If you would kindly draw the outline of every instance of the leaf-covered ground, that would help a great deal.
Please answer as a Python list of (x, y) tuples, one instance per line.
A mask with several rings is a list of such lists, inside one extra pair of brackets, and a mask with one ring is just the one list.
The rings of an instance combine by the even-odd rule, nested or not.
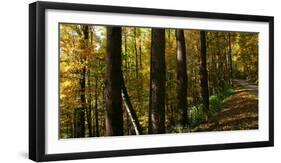
[(248, 82), (243, 80), (234, 80), (233, 82), (235, 90), (233, 94), (224, 100), (224, 103), (222, 111), (217, 113), (204, 123), (196, 127), (193, 131), (214, 131), (237, 130), (258, 129), (258, 89), (257, 85)]

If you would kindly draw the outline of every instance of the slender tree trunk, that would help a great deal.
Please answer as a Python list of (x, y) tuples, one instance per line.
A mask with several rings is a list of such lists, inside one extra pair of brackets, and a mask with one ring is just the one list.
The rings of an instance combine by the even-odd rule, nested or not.
[(168, 29), (168, 41), (170, 45), (171, 32), (171, 29)]
[(134, 47), (135, 55), (135, 59), (136, 73), (135, 71), (136, 75), (136, 79), (138, 79), (138, 58), (137, 43), (137, 30), (138, 29), (134, 28)]
[(208, 80), (206, 60), (206, 32), (204, 31), (200, 31), (201, 48), (200, 61), (200, 78), (201, 94), (203, 106), (204, 112), (208, 114), (209, 110), (209, 97), (208, 84)]
[(139, 65), (140, 69), (142, 69), (142, 41), (141, 34), (140, 32), (139, 45), (139, 63), (140, 67)]
[(107, 27), (107, 36), (106, 59), (107, 66), (106, 75), (106, 135), (109, 136), (119, 136), (123, 135), (123, 120), (121, 89), (121, 77), (120, 79), (121, 73), (121, 27)]
[(165, 117), (166, 115), (165, 119), (167, 119), (167, 123), (166, 127), (169, 128), (171, 127), (171, 111), (169, 107), (169, 103), (168, 96), (169, 85), (168, 84), (166, 88), (167, 92), (166, 90), (165, 101)]
[(130, 127), (129, 122), (130, 124), (130, 119), (127, 111), (126, 113), (126, 129), (127, 135), (130, 135)]
[(213, 94), (216, 93), (218, 84), (216, 70), (216, 56), (212, 55), (211, 57), (212, 61), (212, 77), (213, 91), (212, 89)]
[(178, 81), (177, 86), (177, 105), (179, 113), (179, 124), (182, 128), (183, 127), (187, 126), (188, 121), (187, 116), (187, 80), (186, 61), (186, 50), (185, 43), (184, 32), (185, 31), (177, 29), (179, 30), (176, 30), (177, 50), (177, 66), (178, 64), (177, 77)]
[(83, 108), (76, 108), (74, 113), (75, 115), (75, 133), (74, 137), (77, 138), (81, 138), (85, 137), (85, 111), (84, 113), (85, 109)]
[(85, 111), (86, 107), (85, 90), (85, 81), (86, 69), (87, 68), (83, 67), (82, 72), (80, 74), (80, 96), (81, 108), (77, 108), (75, 111), (76, 127), (75, 125), (76, 131), (76, 135), (75, 133), (76, 138), (86, 137), (85, 136)]
[(229, 65), (229, 54), (228, 49), (229, 51), (228, 47), (228, 43), (227, 34), (224, 33), (223, 36), (224, 36), (224, 40), (223, 45), (224, 43), (224, 78), (228, 85), (229, 83), (230, 85), (230, 80)]
[(69, 114), (67, 114), (66, 117), (67, 117), (66, 130), (66, 137), (68, 138), (70, 134), (71, 123)]
[(141, 94), (140, 85), (141, 84), (143, 83), (140, 83), (139, 76), (139, 61), (138, 56), (139, 58), (137, 43), (137, 28), (134, 28), (134, 44), (135, 58), (135, 62), (136, 70), (135, 68), (136, 72), (135, 70), (136, 78), (136, 82), (137, 86), (136, 84), (137, 95), (138, 103), (141, 103), (141, 96), (140, 98)]
[(231, 34), (229, 31), (228, 35), (228, 39), (229, 43), (228, 41), (229, 51), (229, 61), (230, 75), (230, 82), (232, 86), (233, 84), (233, 75), (232, 60), (232, 49), (231, 38)]
[(89, 69), (88, 70), (88, 74), (87, 72), (88, 76), (87, 74), (88, 78), (88, 92), (89, 90), (88, 97), (88, 104), (86, 116), (87, 116), (87, 122), (89, 134), (89, 137), (92, 137), (93, 136), (92, 125), (92, 95), (90, 76), (91, 76), (90, 73), (91, 73)]
[(216, 36), (215, 34), (216, 38), (216, 71), (217, 75), (216, 73), (217, 78), (216, 76), (217, 82), (217, 90), (218, 88), (217, 92), (223, 91), (222, 90), (222, 88), (224, 84), (223, 83), (223, 71), (222, 66), (221, 55), (220, 40), (220, 36), (219, 32), (216, 32)]
[(95, 77), (95, 108), (94, 112), (95, 116), (95, 133), (96, 137), (99, 137), (100, 136), (99, 127), (99, 121), (98, 106), (98, 79), (99, 78)]
[[(104, 116), (98, 116), (100, 117), (100, 121), (101, 125), (100, 124), (101, 129), (100, 132), (100, 136), (106, 136), (106, 104), (104, 104), (100, 107), (104, 108), (102, 109), (101, 110)], [(102, 92), (102, 97), (105, 101), (106, 99), (105, 92), (106, 92), (105, 85), (106, 84), (101, 84), (101, 86), (102, 90), (105, 90), (103, 91)]]
[(150, 119), (149, 134), (152, 134), (165, 133), (165, 85), (166, 75), (165, 54), (165, 29), (157, 29), (153, 28), (152, 30), (151, 51), (151, 61), (150, 66), (151, 64), (150, 73), (150, 96), (151, 94), (149, 113), (150, 113), (149, 117)]
[(77, 135), (77, 131), (76, 120), (77, 122), (76, 113), (76, 109), (74, 109), (73, 112), (72, 118), (73, 116), (72, 123), (72, 129), (73, 127), (72, 134), (73, 139), (74, 138), (78, 137), (75, 135)]
[(78, 136), (77, 131), (77, 119), (78, 121), (77, 116), (77, 108), (75, 108), (73, 112), (73, 138), (77, 138), (77, 134)]
[(223, 64), (222, 68), (223, 76), (224, 85), (227, 84), (231, 83), (229, 81), (229, 77), (228, 64), (229, 66), (228, 62), (228, 58), (227, 43), (228, 45), (227, 40), (225, 36), (225, 33), (223, 33), (223, 49), (222, 60), (221, 58), (222, 62), (222, 66)]
[(124, 49), (125, 53), (124, 51), (125, 55), (125, 68), (127, 71), (128, 65), (128, 59), (127, 46), (127, 32), (125, 27), (124, 29)]
[[(142, 67), (143, 69), (142, 64), (142, 41), (141, 32), (140, 30), (139, 39), (139, 55), (138, 53), (139, 57), (139, 68), (140, 72), (139, 77), (139, 89), (138, 94), (139, 102), (142, 104), (143, 100), (142, 102), (143, 88), (143, 78)], [(143, 105), (140, 105), (140, 108), (141, 110)]]
[(79, 111), (80, 116), (79, 119), (80, 117), (80, 122), (79, 126), (80, 130), (79, 133), (79, 137), (85, 137), (85, 116), (86, 106), (87, 108), (86, 104), (86, 100), (85, 96), (86, 92), (85, 88), (86, 80), (86, 67), (84, 67), (82, 71), (81, 79), (82, 78), (80, 81), (81, 91), (81, 95), (80, 95), (82, 106), (81, 111)]
[(70, 112), (70, 134), (69, 138), (73, 138), (74, 136), (74, 121), (73, 112)]

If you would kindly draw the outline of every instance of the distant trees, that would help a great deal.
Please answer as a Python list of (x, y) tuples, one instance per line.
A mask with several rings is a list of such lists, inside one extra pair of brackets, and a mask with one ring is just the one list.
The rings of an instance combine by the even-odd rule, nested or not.
[(233, 71), (233, 76), (252, 81), (258, 83), (258, 38), (259, 40), (258, 34), (249, 33), (245, 33), (241, 32), (242, 33), (235, 33), (232, 35), (236, 35), (236, 42), (240, 47), (234, 50), (236, 50), (233, 57), (237, 59), (235, 63), (233, 65), (234, 70)]
[(106, 136), (152, 134), (185, 132), (202, 122), (202, 116), (208, 115), (212, 108), (213, 98), (232, 85), (232, 80), (237, 78), (258, 82), (258, 33), (201, 31), (195, 30), (126, 27), (119, 27), (67, 24), (60, 24), (60, 138), (73, 138)]

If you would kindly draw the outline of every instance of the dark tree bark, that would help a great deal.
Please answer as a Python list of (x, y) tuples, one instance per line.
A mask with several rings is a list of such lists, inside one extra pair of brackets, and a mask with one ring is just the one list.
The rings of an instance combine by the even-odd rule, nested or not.
[(171, 33), (171, 29), (168, 29), (168, 41), (170, 44)]
[(99, 137), (100, 136), (99, 127), (99, 122), (98, 107), (98, 79), (99, 78), (95, 77), (95, 112), (94, 110), (95, 118), (95, 131), (96, 137)]
[[(103, 115), (105, 116), (100, 116), (100, 123), (99, 121), (100, 125), (100, 136), (106, 136), (106, 107), (105, 109), (106, 105), (107, 104), (102, 104), (101, 108), (102, 107), (104, 108), (100, 109), (102, 113), (102, 115)], [(105, 83), (100, 85), (101, 89), (101, 90), (105, 90), (101, 92), (102, 94), (101, 96), (103, 97), (101, 98), (105, 100), (106, 99), (105, 92), (106, 92)]]
[(121, 27), (107, 27), (107, 35), (106, 58), (107, 67), (106, 74), (106, 128), (106, 135), (109, 136), (119, 136), (123, 135), (123, 118), (121, 92), (121, 77), (120, 79), (121, 73)]
[(188, 121), (187, 112), (187, 80), (186, 61), (186, 49), (185, 44), (184, 31), (182, 30), (176, 30), (177, 50), (177, 66), (178, 64), (177, 77), (178, 81), (177, 86), (177, 105), (179, 113), (179, 124), (182, 128), (183, 127), (187, 126)]
[(77, 138), (81, 138), (85, 137), (85, 111), (84, 113), (85, 109), (83, 108), (76, 108), (74, 112), (74, 137)]
[(203, 106), (204, 112), (208, 114), (209, 110), (209, 95), (208, 84), (208, 80), (206, 60), (206, 32), (204, 31), (200, 31), (200, 39), (201, 45), (200, 62), (200, 78), (201, 94)]
[(77, 131), (76, 124), (76, 113), (75, 108), (72, 113), (72, 138), (75, 138), (76, 136), (76, 132), (77, 134), (76, 129)]
[(141, 35), (140, 33), (139, 44), (139, 63), (140, 67), (139, 65), (141, 71), (142, 67), (142, 42)]
[(125, 108), (128, 116), (129, 116), (134, 128), (136, 136), (137, 135), (141, 135), (142, 133), (142, 129), (140, 124), (136, 113), (131, 103), (130, 98), (127, 91), (125, 84), (124, 79), (122, 72), (121, 73), (121, 87), (122, 97), (125, 104)]
[(166, 75), (165, 54), (165, 29), (157, 29), (153, 28), (152, 31), (151, 49), (150, 78), (150, 97), (149, 118), (149, 134), (154, 134), (165, 133), (165, 85)]
[(128, 112), (126, 112), (126, 134), (129, 135), (130, 135), (130, 128), (131, 128), (130, 124), (130, 120)]
[(86, 115), (87, 119), (87, 123), (88, 127), (89, 137), (92, 137), (93, 136), (92, 125), (92, 95), (91, 84), (90, 75), (91, 77), (90, 73), (91, 73), (89, 69), (88, 68), (87, 76), (88, 76), (87, 80), (88, 90), (89, 91), (88, 96), (88, 105)]

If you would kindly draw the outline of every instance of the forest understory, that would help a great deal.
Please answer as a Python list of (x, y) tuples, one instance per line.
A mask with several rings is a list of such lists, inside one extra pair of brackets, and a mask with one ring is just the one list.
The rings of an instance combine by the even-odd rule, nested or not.
[(199, 131), (220, 131), (235, 130), (239, 130), (258, 129), (258, 86), (248, 81), (236, 79), (237, 80), (233, 80), (234, 90), (233, 94), (225, 99), (222, 110), (214, 115), (204, 123), (191, 129), (192, 132)]

